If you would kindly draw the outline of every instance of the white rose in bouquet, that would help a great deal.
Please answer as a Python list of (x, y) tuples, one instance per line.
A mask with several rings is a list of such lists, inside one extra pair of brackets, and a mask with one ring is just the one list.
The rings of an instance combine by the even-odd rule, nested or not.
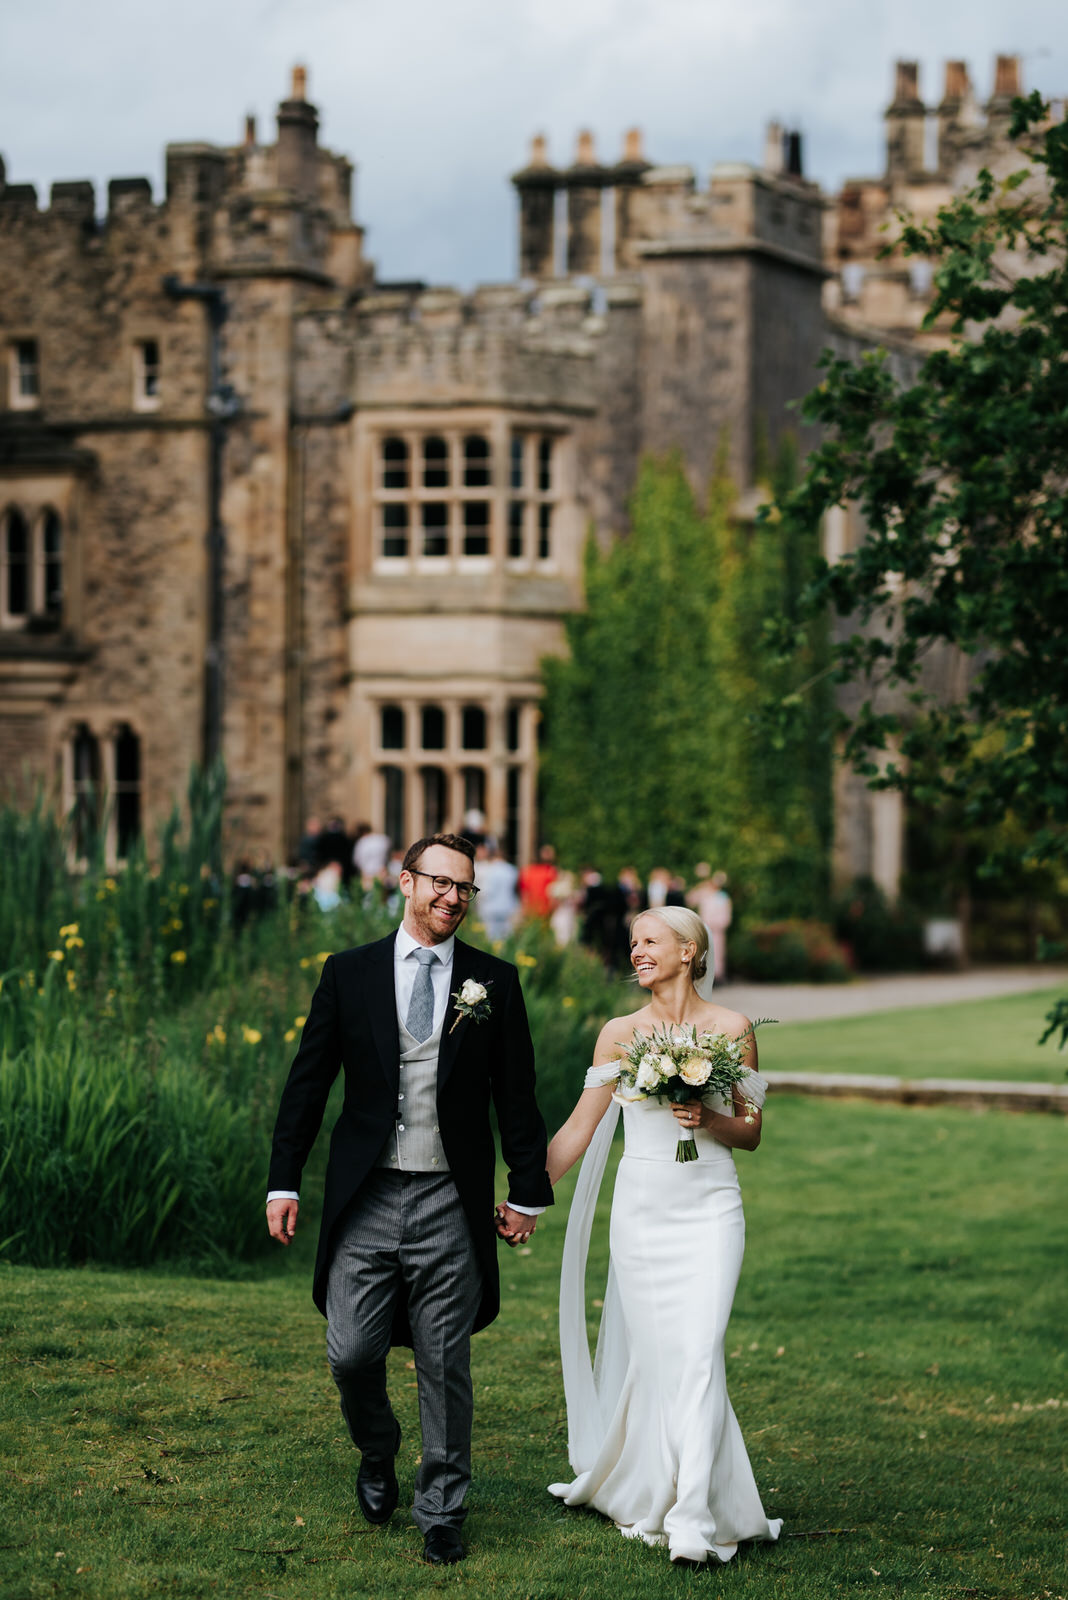
[(711, 1069), (711, 1064), (708, 1058), (695, 1054), (682, 1061), (677, 1068), (678, 1075), (688, 1084), (692, 1086), (701, 1086), (707, 1082)]
[(662, 1075), (661, 1065), (663, 1058), (659, 1056), (646, 1055), (639, 1066), (635, 1081), (635, 1088), (646, 1093), (655, 1092), (662, 1080)]

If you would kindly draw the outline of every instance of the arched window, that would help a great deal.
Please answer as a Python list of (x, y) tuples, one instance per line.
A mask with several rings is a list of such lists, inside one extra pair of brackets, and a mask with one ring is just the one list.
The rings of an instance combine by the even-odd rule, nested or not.
[(406, 775), (402, 768), (390, 765), (382, 768), (381, 773), (383, 791), (382, 804), (383, 831), (390, 839), (394, 847), (401, 847), (407, 835), (406, 812)]
[(538, 486), (540, 491), (547, 492), (552, 490), (553, 460), (553, 441), (549, 438), (543, 438), (539, 441), (538, 452)]
[(538, 506), (538, 560), (547, 561), (552, 558), (552, 525), (553, 507), (551, 503), (543, 503)]
[(406, 558), (409, 553), (409, 505), (401, 503), (384, 503), (380, 508), (381, 516), (381, 552), (384, 557), (393, 557)]
[(489, 524), (490, 505), (488, 501), (475, 500), (463, 502), (463, 555), (468, 556), (486, 556), (490, 553)]
[(409, 448), (406, 440), (398, 436), (389, 436), (382, 441), (381, 462), (381, 480), (383, 489), (407, 489), (409, 485)]
[(395, 705), (384, 705), (380, 712), (380, 745), (383, 750), (403, 750), (406, 745), (406, 720), (403, 708)]
[(490, 459), (490, 445), (488, 439), (481, 435), (467, 435), (463, 440), (464, 462), (464, 486), (469, 487), (489, 487), (491, 482)]
[(6, 619), (15, 620), (27, 618), (30, 610), (31, 573), (29, 529), (25, 518), (19, 510), (13, 507), (5, 513), (3, 531), (3, 611)]
[(446, 725), (444, 710), (438, 705), (427, 705), (422, 708), (421, 719), (421, 747), (425, 750), (444, 750), (446, 743)]
[(425, 488), (439, 488), (448, 487), (450, 482), (449, 459), (449, 448), (447, 440), (439, 436), (433, 435), (425, 438), (423, 444), (423, 484)]
[(43, 611), (46, 616), (57, 622), (61, 617), (63, 605), (62, 525), (58, 513), (49, 507), (43, 514), (41, 534), (43, 580)]
[(101, 810), (101, 769), (99, 740), (86, 723), (80, 723), (74, 729), (71, 736), (71, 769), (73, 785), (73, 799), (71, 823), (75, 853), (79, 857), (86, 857), (91, 851), (99, 829)]
[(487, 725), (485, 712), (482, 707), (475, 705), (464, 705), (462, 712), (462, 748), (466, 750), (484, 750), (486, 746)]
[(472, 813), (481, 813), (484, 817), (486, 805), (486, 773), (482, 767), (466, 766), (461, 769), (464, 799), (463, 804), (465, 820)]
[(421, 508), (423, 533), (422, 538), (422, 555), (426, 557), (443, 558), (449, 554), (449, 504), (444, 501), (429, 501), (423, 503)]
[(141, 744), (139, 736), (125, 722), (115, 730), (113, 751), (114, 778), (115, 848), (118, 859), (125, 859), (141, 834)]
[(445, 823), (447, 783), (445, 771), (438, 767), (423, 767), (421, 773), (423, 792), (423, 822), (424, 834), (429, 836), (442, 831)]

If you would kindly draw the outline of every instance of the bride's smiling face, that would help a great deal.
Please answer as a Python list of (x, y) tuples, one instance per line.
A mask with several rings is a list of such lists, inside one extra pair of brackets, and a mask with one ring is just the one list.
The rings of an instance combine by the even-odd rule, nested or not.
[(671, 928), (653, 913), (647, 913), (635, 918), (631, 928), (631, 963), (641, 987), (649, 990), (656, 982), (670, 981), (688, 970), (696, 948), (691, 942), (680, 943)]

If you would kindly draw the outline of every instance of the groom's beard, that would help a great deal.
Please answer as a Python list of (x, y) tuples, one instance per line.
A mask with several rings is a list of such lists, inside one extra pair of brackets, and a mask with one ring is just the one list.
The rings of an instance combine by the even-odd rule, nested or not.
[(456, 932), (466, 916), (467, 907), (460, 902), (454, 910), (438, 897), (431, 897), (425, 905), (417, 905), (410, 902), (410, 919), (414, 929), (432, 943), (442, 942)]

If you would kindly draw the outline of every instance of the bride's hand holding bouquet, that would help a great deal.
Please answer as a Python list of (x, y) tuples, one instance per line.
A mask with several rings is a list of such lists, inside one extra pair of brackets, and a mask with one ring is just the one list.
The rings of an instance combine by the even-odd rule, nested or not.
[(745, 1121), (751, 1124), (757, 1113), (756, 1105), (744, 1097), (744, 1083), (751, 1073), (745, 1059), (754, 1030), (773, 1018), (756, 1020), (740, 1035), (703, 1031), (677, 1023), (654, 1027), (649, 1034), (635, 1030), (629, 1043), (620, 1046), (614, 1099), (622, 1105), (649, 1098), (671, 1102), (674, 1108), (694, 1108), (681, 1120), (683, 1124), (676, 1151), (676, 1160), (683, 1162), (698, 1158), (693, 1129), (701, 1122), (701, 1107), (711, 1096), (719, 1096), (730, 1108), (736, 1085), (743, 1095)]

